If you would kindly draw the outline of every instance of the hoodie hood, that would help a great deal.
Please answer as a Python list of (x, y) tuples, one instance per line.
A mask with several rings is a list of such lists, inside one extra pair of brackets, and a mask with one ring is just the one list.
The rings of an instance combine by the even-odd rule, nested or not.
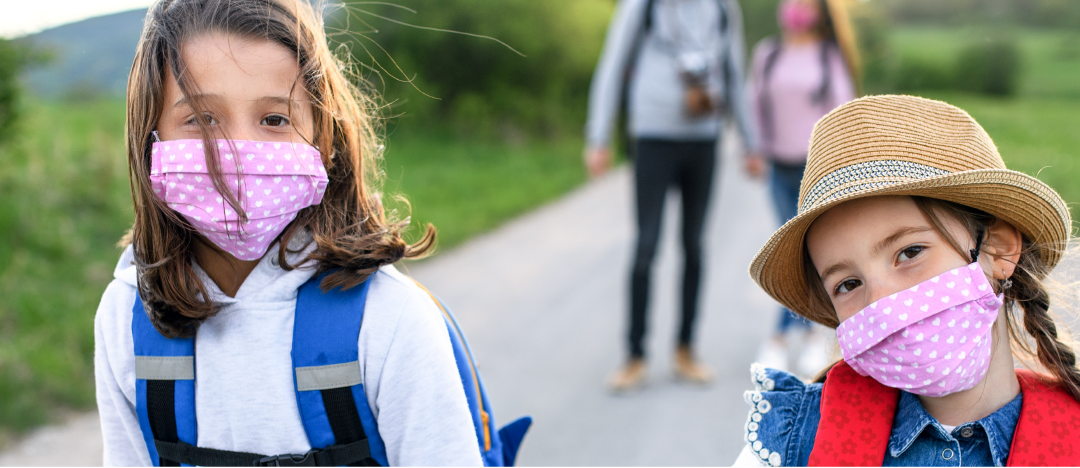
[(135, 287), (137, 286), (137, 270), (134, 262), (133, 247), (129, 244), (124, 250), (114, 270), (114, 278), (123, 283)]

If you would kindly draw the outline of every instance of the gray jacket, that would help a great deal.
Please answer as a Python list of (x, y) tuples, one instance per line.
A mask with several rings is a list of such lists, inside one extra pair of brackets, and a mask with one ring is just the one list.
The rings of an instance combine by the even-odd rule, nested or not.
[[(620, 0), (608, 30), (603, 50), (594, 75), (590, 91), (586, 139), (590, 146), (608, 146), (623, 94), (623, 87), (628, 85), (628, 131), (633, 137), (678, 140), (700, 140), (718, 138), (722, 125), (721, 111), (691, 119), (684, 110), (684, 85), (680, 76), (680, 59), (689, 56), (704, 57), (708, 71), (706, 90), (724, 103), (723, 109), (734, 115), (744, 142), (753, 150), (758, 140), (744, 90), (744, 41), (741, 12), (736, 0), (653, 0), (651, 25), (646, 32), (646, 9), (650, 0)], [(625, 71), (632, 61), (634, 70), (627, 81)], [(723, 14), (727, 16), (725, 29), (719, 25)]]

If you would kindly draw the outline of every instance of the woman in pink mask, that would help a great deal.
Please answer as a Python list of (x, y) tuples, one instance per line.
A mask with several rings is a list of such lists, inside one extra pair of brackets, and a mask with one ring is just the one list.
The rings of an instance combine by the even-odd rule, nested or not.
[[(410, 245), (401, 236), (408, 222), (390, 218), (379, 201), (378, 170), (380, 152), (375, 102), (346, 77), (346, 67), (329, 49), (320, 16), (307, 2), (288, 0), (157, 0), (149, 9), (129, 79), (126, 134), (134, 219), (112, 281), (104, 293), (95, 320), (95, 371), (106, 466), (287, 464), (482, 465), (476, 433), (441, 310), (426, 292), (392, 266), (401, 259), (420, 257), (430, 250), (435, 234), (431, 225), (418, 243)], [(334, 299), (336, 307), (311, 307)]]
[(752, 365), (751, 376), (756, 388), (743, 396), (751, 407), (743, 436), (747, 444), (735, 466), (1080, 466), (1080, 374), (1074, 349), (1058, 336), (1068, 330), (1056, 320), (1076, 297), (1072, 288), (1057, 288), (1047, 277), (1064, 256), (1072, 228), (1068, 206), (1053, 189), (1032, 176), (1007, 169), (990, 136), (966, 112), (943, 102), (908, 96), (872, 96), (849, 102), (820, 119), (813, 132), (797, 215), (772, 235), (750, 265), (751, 276), (772, 298), (811, 321), (835, 330), (842, 358), (809, 384), (787, 372)]
[[(757, 178), (768, 174), (768, 182), (780, 224), (796, 216), (799, 190), (806, 162), (807, 146), (814, 123), (832, 109), (854, 98), (857, 93), (858, 60), (844, 3), (838, 1), (816, 0), (785, 0), (779, 4), (778, 17), (782, 35), (763, 39), (754, 49), (748, 95), (751, 101), (750, 107), (758, 123), (761, 153), (751, 155), (745, 160), (750, 176)], [(781, 308), (779, 321), (771, 338), (762, 343), (756, 360), (770, 368), (788, 369), (789, 337), (796, 330), (804, 333), (795, 370), (805, 376), (812, 375), (827, 363), (828, 349), (821, 333), (810, 328), (809, 323), (785, 308)]]

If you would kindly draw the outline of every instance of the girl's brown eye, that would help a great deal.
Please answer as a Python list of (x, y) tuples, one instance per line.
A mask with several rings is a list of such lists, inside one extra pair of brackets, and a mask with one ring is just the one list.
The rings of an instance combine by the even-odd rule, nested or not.
[(924, 246), (911, 246), (901, 251), (898, 256), (898, 261), (903, 262), (912, 259), (918, 255), (924, 250)]
[(278, 115), (272, 115), (266, 117), (262, 120), (261, 125), (266, 125), (274, 127), (279, 127), (288, 124), (288, 119), (282, 116)]
[[(216, 125), (217, 123), (211, 114), (207, 113), (204, 116), (209, 125)], [(197, 125), (197, 117), (193, 115), (184, 123), (191, 125)]]
[(840, 294), (849, 292), (862, 285), (861, 280), (855, 279), (848, 279), (839, 283), (834, 291), (836, 294)]

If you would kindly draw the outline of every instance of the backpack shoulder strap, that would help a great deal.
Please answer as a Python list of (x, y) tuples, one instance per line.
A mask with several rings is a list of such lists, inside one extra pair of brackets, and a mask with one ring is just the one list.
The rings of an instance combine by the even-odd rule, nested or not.
[(1023, 395), (1022, 406), (1008, 456), (1007, 466), (1080, 466), (1080, 404), (1060, 386), (1041, 375), (1026, 369), (1017, 369), (1017, 375)]
[(726, 2), (726, 0), (718, 0), (719, 10), (719, 29), (722, 36), (728, 32), (730, 19), (729, 18), (729, 7)]
[(183, 443), (195, 446), (197, 442), (195, 407), (195, 395), (194, 338), (166, 338), (157, 331), (147, 315), (140, 296), (137, 292), (132, 312), (132, 332), (134, 345), (136, 388), (136, 410), (140, 427), (152, 462), (156, 466), (179, 466), (178, 462), (159, 455), (158, 447), (160, 443), (171, 444)]
[(653, 11), (656, 0), (646, 0), (645, 5), (644, 18), (642, 31), (649, 31), (653, 24)]
[[(809, 457), (809, 466), (881, 466), (884, 460), (899, 398), (899, 390), (881, 384), (872, 378), (860, 375), (845, 362), (840, 361), (828, 372), (822, 392), (821, 416), (813, 448)], [(859, 438), (864, 432), (875, 436), (870, 442)]]
[(492, 450), (500, 442), (491, 437), (494, 430), (494, 422), (490, 416), (490, 407), (474, 359), (463, 334), (455, 319), (443, 302), (421, 284), (414, 280), (417, 286), (425, 292), (439, 308), (447, 327), (455, 359), (468, 402), (481, 452), (486, 453)]
[(379, 434), (376, 420), (368, 404), (360, 371), (358, 341), (367, 295), (370, 287), (371, 277), (358, 286), (345, 290), (336, 288), (323, 292), (319, 286), (324, 275), (318, 275), (301, 286), (297, 297), (291, 355), (294, 369), (294, 381), (299, 410), (312, 450), (366, 442), (370, 457), (361, 464), (377, 463), (383, 466), (388, 466), (386, 450)]
[(531, 417), (523, 417), (497, 430), (486, 390), (465, 336), (449, 308), (436, 296), (419, 283), (414, 280), (417, 286), (427, 294), (440, 310), (447, 327), (455, 360), (473, 421), (481, 456), (485, 466), (513, 466), (521, 443), (532, 422)]

